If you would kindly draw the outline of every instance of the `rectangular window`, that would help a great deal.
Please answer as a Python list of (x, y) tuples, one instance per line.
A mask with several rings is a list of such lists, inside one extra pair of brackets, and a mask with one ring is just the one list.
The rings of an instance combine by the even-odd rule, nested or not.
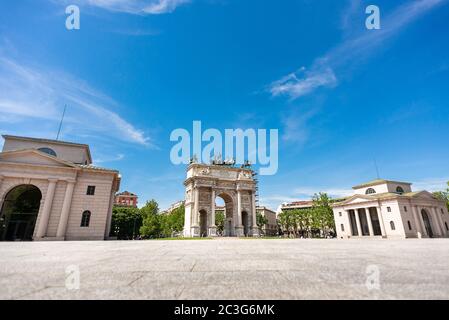
[(391, 212), (391, 207), (387, 207), (387, 212)]
[(408, 207), (404, 206), (404, 211), (407, 212), (407, 208)]
[(88, 186), (87, 189), (87, 193), (85, 194), (90, 195), (94, 195), (95, 193), (95, 186)]
[(410, 221), (408, 221), (408, 226), (409, 230), (412, 230), (412, 227)]
[(344, 226), (345, 225), (341, 224), (341, 231), (344, 232)]
[(340, 218), (342, 215), (342, 213), (340, 211), (339, 214)]

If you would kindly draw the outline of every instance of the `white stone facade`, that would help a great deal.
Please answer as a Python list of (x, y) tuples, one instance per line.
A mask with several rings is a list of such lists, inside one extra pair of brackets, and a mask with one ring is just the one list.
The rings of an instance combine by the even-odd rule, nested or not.
[(337, 202), (332, 205), (338, 239), (366, 237), (401, 238), (418, 238), (449, 237), (449, 216), (445, 202), (438, 199), (433, 195), (426, 191), (412, 192), (410, 183), (383, 180), (379, 180), (353, 187), (355, 194), (342, 202)]
[[(3, 211), (5, 200), (10, 192), (19, 186), (33, 186), (39, 189), (41, 198), (33, 233), (32, 240), (102, 240), (108, 238), (111, 221), (114, 196), (120, 185), (120, 174), (116, 171), (92, 166), (89, 147), (86, 145), (50, 140), (8, 136), (4, 136), (5, 140), (4, 148), (0, 155), (0, 207)], [(82, 215), (86, 212), (90, 212), (87, 225), (81, 226)], [(49, 148), (55, 152), (56, 156), (49, 154), (40, 148)], [(89, 186), (95, 188), (92, 195), (87, 192)], [(8, 223), (2, 216), (2, 224)]]
[(187, 178), (184, 183), (186, 188), (185, 199), (185, 212), (184, 237), (216, 236), (215, 211), (215, 201), (216, 197), (221, 197), (225, 202), (225, 210), (226, 214), (224, 226), (224, 236), (259, 236), (259, 231), (256, 222), (256, 212), (255, 195), (256, 185), (251, 170), (219, 165), (191, 164), (187, 169)]

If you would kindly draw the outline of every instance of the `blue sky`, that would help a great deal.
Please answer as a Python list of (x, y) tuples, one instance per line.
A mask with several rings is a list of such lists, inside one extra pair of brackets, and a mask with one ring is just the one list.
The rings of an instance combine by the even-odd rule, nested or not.
[[(61, 139), (91, 144), (95, 164), (121, 170), (123, 188), (139, 194), (141, 202), (155, 197), (163, 208), (182, 198), (185, 167), (171, 165), (169, 154), (173, 144), (169, 139), (171, 131), (177, 128), (191, 129), (193, 120), (201, 120), (204, 128), (279, 128), (279, 169), (277, 175), (260, 177), (260, 203), (276, 208), (281, 202), (309, 198), (314, 192), (325, 191), (334, 196), (346, 195), (353, 185), (376, 178), (375, 158), (382, 178), (414, 182), (415, 189), (441, 190), (449, 177), (449, 43), (448, 38), (449, 0), (381, 1), (343, 1), (155, 0), (23, 0), (0, 2), (0, 133), (55, 138), (64, 103), (69, 105)], [(65, 27), (65, 7), (70, 4), (78, 5), (81, 12), (81, 30), (68, 31)], [(381, 11), (381, 30), (365, 29), (365, 7), (370, 4), (378, 5)]]

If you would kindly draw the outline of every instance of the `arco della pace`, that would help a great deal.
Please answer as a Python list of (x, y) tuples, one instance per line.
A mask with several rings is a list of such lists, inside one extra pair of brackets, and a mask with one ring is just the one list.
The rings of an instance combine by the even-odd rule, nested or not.
[(225, 206), (224, 236), (259, 236), (259, 231), (256, 221), (256, 182), (253, 177), (253, 171), (246, 168), (237, 168), (224, 165), (211, 165), (192, 163), (187, 169), (187, 177), (184, 183), (186, 188), (185, 195), (185, 212), (184, 237), (199, 237), (210, 236), (212, 237), (217, 235), (215, 220), (215, 202), (217, 197), (223, 198)]

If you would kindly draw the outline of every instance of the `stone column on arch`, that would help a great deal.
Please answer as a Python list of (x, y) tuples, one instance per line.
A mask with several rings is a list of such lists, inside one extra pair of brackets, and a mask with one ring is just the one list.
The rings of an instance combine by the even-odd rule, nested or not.
[(216, 193), (214, 188), (212, 186), (211, 191), (211, 214), (209, 230), (209, 236), (215, 237), (217, 235), (216, 232), (215, 212), (215, 201)]
[(422, 236), (429, 236), (427, 232), (427, 230), (425, 226), (423, 217), (422, 212), (422, 208), (418, 206), (416, 206), (416, 209), (418, 213), (418, 219), (421, 226), (422, 232)]
[(444, 221), (443, 220), (441, 214), (438, 209), (440, 208), (436, 207), (435, 208), (438, 220), (440, 223), (440, 224), (442, 231), (442, 236), (445, 237), (447, 233), (447, 232)]
[(46, 236), (52, 205), (55, 192), (56, 186), (58, 180), (56, 179), (48, 179), (49, 182), (47, 190), (45, 196), (44, 204), (41, 215), (39, 221), (38, 230), (37, 228), (36, 237), (38, 239), (43, 238)]
[(67, 224), (70, 212), (74, 188), (75, 184), (75, 180), (68, 180), (67, 183), (61, 214), (59, 221), (56, 237), (59, 238), (65, 238), (66, 234)]
[(192, 226), (191, 233), (192, 237), (198, 237), (200, 236), (199, 223), (199, 211), (198, 213), (199, 207), (199, 187), (195, 185), (194, 184), (193, 191), (193, 196), (194, 202), (192, 216)]
[(235, 225), (235, 232), (237, 237), (241, 237), (245, 234), (243, 232), (242, 217), (242, 206), (241, 195), (241, 191), (239, 187), (237, 187), (237, 222)]
[(260, 236), (260, 232), (259, 228), (257, 224), (257, 213), (255, 191), (254, 189), (251, 193), (251, 197), (252, 215), (252, 235), (253, 237), (257, 237)]

